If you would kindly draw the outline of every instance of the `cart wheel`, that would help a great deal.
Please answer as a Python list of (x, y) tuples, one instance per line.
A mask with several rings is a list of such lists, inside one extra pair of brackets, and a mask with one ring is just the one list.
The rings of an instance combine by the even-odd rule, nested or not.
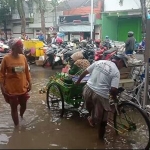
[(52, 109), (50, 110), (57, 112), (55, 113), (60, 113), (61, 117), (63, 117), (64, 111), (64, 100), (62, 92), (60, 88), (57, 84), (53, 83), (51, 83), (48, 88), (47, 93), (47, 105), (49, 109)]

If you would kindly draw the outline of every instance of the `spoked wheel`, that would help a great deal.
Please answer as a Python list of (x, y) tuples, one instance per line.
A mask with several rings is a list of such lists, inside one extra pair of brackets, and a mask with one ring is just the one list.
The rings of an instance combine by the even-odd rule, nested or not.
[(129, 143), (129, 147), (131, 147), (131, 149), (149, 149), (150, 147), (150, 122), (145, 112), (137, 106), (134, 104), (126, 102), (124, 102), (118, 106), (118, 108), (119, 116), (116, 111), (114, 115), (114, 127), (116, 130), (117, 134), (118, 134), (123, 137), (126, 141), (129, 141), (126, 143)]
[[(74, 108), (79, 108), (81, 105), (81, 101), (78, 101), (74, 100), (73, 105)], [(82, 97), (77, 97), (80, 98)]]
[(50, 110), (57, 114), (59, 113), (61, 117), (63, 117), (64, 111), (64, 101), (62, 92), (60, 88), (57, 84), (53, 83), (51, 83), (48, 88), (47, 93), (47, 105), (49, 109), (52, 109)]

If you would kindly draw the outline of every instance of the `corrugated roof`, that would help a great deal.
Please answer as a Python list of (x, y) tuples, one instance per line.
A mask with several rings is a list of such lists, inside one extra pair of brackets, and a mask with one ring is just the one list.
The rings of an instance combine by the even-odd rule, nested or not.
[[(68, 10), (76, 8), (84, 7), (92, 5), (91, 4), (91, 0), (66, 0), (62, 2), (61, 2), (57, 8), (57, 10), (61, 11)], [(100, 0), (94, 0), (94, 7), (95, 9), (98, 5), (98, 1)]]

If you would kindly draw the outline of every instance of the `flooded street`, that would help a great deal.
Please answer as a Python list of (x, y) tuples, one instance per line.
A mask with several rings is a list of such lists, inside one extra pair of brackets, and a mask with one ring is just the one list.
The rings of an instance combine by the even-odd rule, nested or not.
[[(70, 148), (79, 149), (105, 149), (103, 148), (110, 149), (114, 148), (119, 149), (123, 148), (125, 149), (129, 147), (126, 144), (126, 140), (120, 137), (116, 137), (113, 129), (107, 128), (107, 141), (101, 142), (98, 138), (97, 129), (89, 127), (88, 123), (85, 117), (80, 117), (76, 112), (73, 116), (71, 112), (65, 118), (61, 119), (53, 118), (50, 111), (48, 109), (46, 103), (46, 98), (45, 94), (39, 94), (39, 90), (45, 86), (48, 81), (49, 76), (55, 73), (55, 71), (52, 71), (51, 68), (44, 68), (35, 66), (31, 66), (32, 80), (33, 85), (32, 90), (30, 93), (31, 98), (29, 99), (26, 112), (24, 117), (25, 119), (25, 125), (18, 129), (14, 129), (13, 122), (10, 113), (10, 108), (8, 104), (4, 100), (2, 94), (0, 97), (0, 149), (58, 149), (72, 149)], [(55, 70), (58, 71), (60, 70)]]

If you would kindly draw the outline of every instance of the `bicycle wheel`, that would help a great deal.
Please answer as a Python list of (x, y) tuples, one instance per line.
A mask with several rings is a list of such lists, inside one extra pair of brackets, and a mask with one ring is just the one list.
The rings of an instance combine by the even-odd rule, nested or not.
[(117, 134), (121, 135), (127, 141), (128, 141), (127, 143), (131, 149), (148, 149), (150, 146), (150, 122), (145, 112), (136, 105), (132, 103), (126, 102), (122, 102), (118, 107), (119, 116), (116, 111), (114, 115), (114, 127), (116, 130)]
[(64, 100), (62, 92), (60, 88), (57, 84), (53, 83), (51, 83), (48, 88), (47, 93), (47, 105), (49, 109), (50, 109), (57, 114), (59, 113), (61, 116), (62, 117), (63, 117), (64, 111)]

